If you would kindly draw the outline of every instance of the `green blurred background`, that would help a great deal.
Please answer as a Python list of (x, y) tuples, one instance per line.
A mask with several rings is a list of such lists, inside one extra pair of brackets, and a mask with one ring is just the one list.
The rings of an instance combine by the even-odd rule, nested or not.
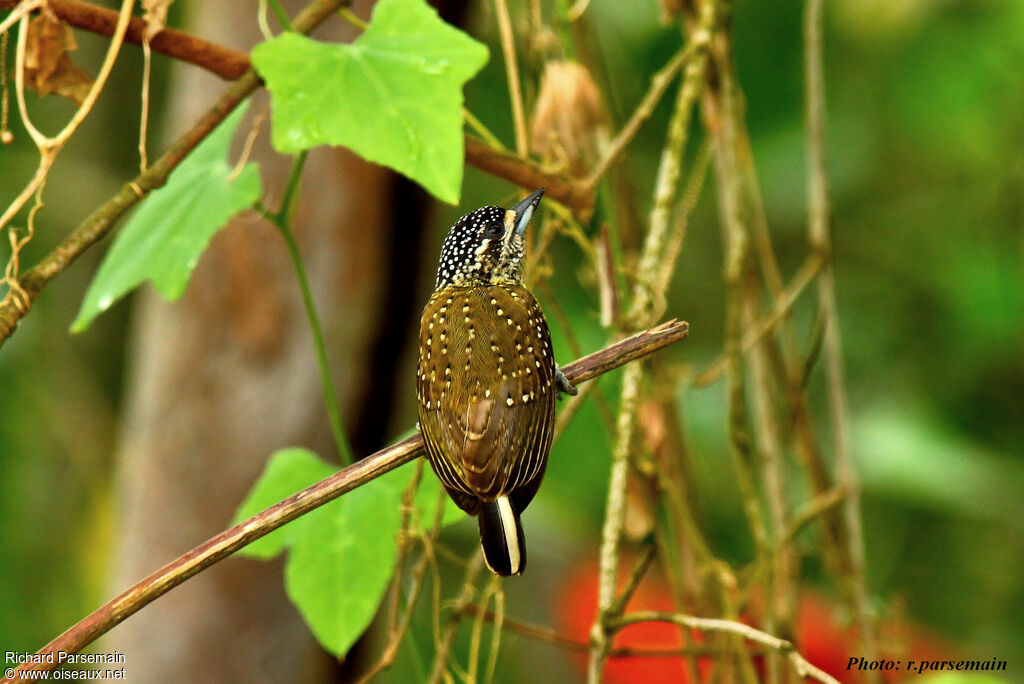
[[(1024, 682), (1024, 151), (1024, 3), (1010, 0), (826, 2), (826, 87), (836, 275), (850, 401), (851, 445), (861, 476), (870, 592), (884, 617), (897, 610), (920, 631), (975, 657), (1008, 659), (1012, 677)], [(0, 356), (0, 648), (33, 651), (110, 596), (107, 561), (116, 527), (110, 494), (112, 457), (121, 406), (128, 304), (121, 304), (81, 336), (65, 334), (102, 250), (93, 250), (49, 287)], [(740, 0), (734, 7), (736, 60), (767, 216), (784, 274), (791, 275), (806, 256), (802, 4)], [(555, 596), (572, 568), (596, 556), (609, 462), (608, 433), (590, 401), (554, 450), (546, 482), (530, 513), (532, 562), (552, 568), (548, 577), (531, 576)], [(120, 62), (107, 93), (50, 178), (35, 238), (22, 259), (30, 265), (134, 172), (140, 54), (132, 49)], [(726, 442), (724, 385), (679, 391), (707, 532), (725, 558), (742, 562), (750, 548)], [(713, 185), (710, 181), (693, 219), (672, 288), (668, 314), (691, 322), (691, 337), (667, 354), (700, 370), (721, 351), (724, 306), (720, 239)], [(661, 25), (657, 4), (593, 0), (589, 14), (599, 36), (619, 112), (629, 112), (679, 43), (678, 33)], [(507, 142), (513, 138), (504, 79), (491, 13), (478, 8), (470, 14), (469, 31), (491, 44), (492, 61), (467, 89), (467, 106)], [(578, 252), (558, 243), (553, 286), (585, 351), (604, 345), (605, 336), (594, 314), (598, 304), (577, 280)], [(424, 297), (445, 228), (464, 210), (512, 195), (509, 186), (469, 169), (461, 207), (437, 210), (420, 264)], [(644, 216), (668, 113), (669, 94), (628, 155)], [(7, 205), (33, 170), (35, 154), (15, 120), (16, 144), (0, 149), (0, 204)], [(518, 616), (551, 621), (551, 609), (520, 583), (508, 588)], [(42, 125), (52, 130), (71, 110), (71, 104), (29, 97)], [(162, 111), (170, 73), (165, 60), (156, 58), (154, 112)], [(812, 294), (795, 307), (798, 337), (806, 339), (813, 324)], [(817, 372), (810, 387), (814, 413), (825, 417), (823, 381)], [(446, 535), (469, 548), (474, 531), (466, 522)], [(412, 404), (403, 400), (391, 423), (412, 425)], [(78, 32), (83, 55), (95, 55), (104, 43)], [(563, 329), (552, 322), (560, 361), (570, 359)], [(424, 620), (416, 637), (429, 654), (429, 628)], [(513, 682), (524, 665), (513, 662), (503, 672)], [(606, 396), (616, 397), (614, 377), (601, 383)]]

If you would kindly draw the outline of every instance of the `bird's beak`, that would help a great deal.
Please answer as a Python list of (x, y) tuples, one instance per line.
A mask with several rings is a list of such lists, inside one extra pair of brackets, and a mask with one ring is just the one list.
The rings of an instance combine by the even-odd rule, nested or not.
[(536, 208), (544, 194), (546, 188), (540, 188), (514, 206), (511, 210), (515, 212), (516, 218), (515, 231), (517, 235), (523, 236)]

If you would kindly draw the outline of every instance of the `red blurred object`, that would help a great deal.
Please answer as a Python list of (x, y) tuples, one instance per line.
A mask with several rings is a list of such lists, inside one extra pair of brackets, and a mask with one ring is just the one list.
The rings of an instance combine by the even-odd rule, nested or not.
[[(861, 681), (856, 670), (846, 670), (851, 657), (859, 656), (856, 631), (852, 626), (840, 624), (828, 600), (817, 593), (805, 591), (801, 598), (797, 618), (796, 639), (800, 653), (810, 662), (845, 683)], [(586, 642), (596, 613), (596, 599), (598, 587), (598, 566), (596, 560), (578, 566), (567, 580), (557, 607), (556, 620), (562, 633)], [(609, 657), (603, 679), (610, 684), (693, 684), (692, 668), (687, 659), (674, 656), (641, 656)], [(900, 622), (882, 626), (880, 640), (881, 656), (904, 661), (908, 658), (933, 660), (951, 656), (953, 648), (918, 627)], [(683, 648), (681, 629), (671, 624), (649, 622), (627, 627), (617, 634), (613, 648), (669, 650)], [(641, 610), (674, 611), (669, 585), (651, 569), (627, 606), (627, 612)], [(697, 657), (697, 674), (700, 684), (709, 680), (713, 664), (711, 656)], [(886, 682), (899, 682), (909, 678), (905, 672), (890, 671), (881, 673)], [(702, 644), (704, 635), (692, 631), (690, 646)], [(583, 671), (586, 667), (586, 657), (577, 654), (574, 659)], [(744, 620), (756, 626), (756, 621)]]

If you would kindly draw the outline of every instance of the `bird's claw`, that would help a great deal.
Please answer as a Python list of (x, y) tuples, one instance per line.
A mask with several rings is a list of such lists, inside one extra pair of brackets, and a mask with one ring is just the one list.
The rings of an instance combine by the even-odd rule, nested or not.
[(573, 396), (577, 395), (579, 390), (567, 377), (562, 371), (561, 369), (556, 366), (555, 373), (555, 378), (556, 384), (560, 392)]

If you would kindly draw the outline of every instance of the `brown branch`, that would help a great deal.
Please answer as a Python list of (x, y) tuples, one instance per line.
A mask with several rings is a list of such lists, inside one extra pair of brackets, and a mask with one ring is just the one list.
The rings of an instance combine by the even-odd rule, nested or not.
[[(176, 59), (199, 66), (227, 80), (237, 80), (250, 68), (248, 55), (244, 52), (213, 43), (179, 30), (164, 28), (150, 42), (150, 47), (155, 51)], [(74, 27), (108, 37), (114, 34), (118, 16), (117, 11), (78, 0), (48, 0), (47, 5), (62, 20)], [(124, 41), (141, 46), (147, 24), (143, 18), (135, 17), (130, 22)], [(21, 0), (0, 0), (0, 9), (13, 9)]]
[(777, 542), (778, 547), (782, 548), (792, 542), (803, 530), (809, 524), (818, 517), (831, 510), (843, 502), (846, 497), (846, 492), (840, 488), (836, 488), (817, 495), (795, 512), (784, 533)]
[[(110, 199), (92, 213), (66, 238), (35, 266), (24, 273), (19, 280), (21, 297), (11, 291), (0, 303), (0, 348), (13, 333), (22, 317), (26, 315), (33, 301), (47, 284), (70, 265), (87, 249), (104, 237), (122, 216), (150, 192), (164, 185), (169, 175), (206, 136), (241, 102), (259, 86), (259, 79), (255, 71), (249, 70), (229, 87), (193, 127), (181, 137), (147, 170), (125, 185)], [(296, 31), (307, 33), (328, 18), (345, 0), (314, 0), (292, 21)]]
[[(156, 571), (101, 607), (66, 631), (39, 651), (39, 655), (61, 652), (75, 653), (157, 598), (250, 543), (300, 516), (389, 471), (413, 460), (421, 454), (422, 438), (417, 434), (371, 455), (215, 536)], [(670, 321), (628, 338), (564, 366), (562, 370), (573, 383), (579, 384), (681, 340), (688, 335), (688, 323), (679, 321)], [(23, 663), (17, 670), (52, 670), (58, 663)]]
[(734, 635), (757, 643), (771, 650), (787, 654), (791, 665), (800, 678), (809, 677), (825, 684), (840, 684), (835, 678), (813, 665), (797, 652), (790, 641), (776, 637), (740, 622), (718, 619), (697, 617), (683, 614), (652, 611), (638, 611), (624, 616), (613, 621), (609, 627), (617, 630), (630, 625), (645, 622), (668, 622), (699, 631)]
[[(258, 75), (252, 69), (232, 84), (195, 126), (180, 138), (146, 171), (127, 183), (113, 196), (91, 214), (51, 252), (19, 279), (20, 292), (8, 294), (0, 303), (0, 348), (6, 342), (45, 286), (68, 267), (87, 249), (107, 235), (123, 215), (150, 192), (164, 185), (169, 175), (184, 159), (231, 111), (261, 84)], [(489, 148), (476, 138), (466, 135), (466, 162), (486, 172), (526, 188), (546, 187), (548, 196), (580, 212), (588, 212), (593, 204), (593, 194), (583, 189), (580, 182), (564, 175), (547, 173), (535, 162)], [(335, 8), (344, 3), (337, 0), (318, 0), (293, 22), (297, 30), (306, 32), (322, 21)], [(13, 0), (0, 0), (4, 4)]]
[[(565, 635), (553, 628), (505, 617), (502, 622), (502, 628), (532, 639), (558, 646), (574, 652), (587, 653), (590, 647), (588, 642)], [(608, 658), (680, 658), (688, 656), (723, 656), (726, 652), (723, 648), (712, 645), (699, 645), (690, 647), (641, 648), (637, 647), (616, 647), (609, 650)], [(464, 608), (467, 615), (474, 617), (481, 613), (473, 603)], [(483, 613), (484, 620), (494, 622), (495, 618), (493, 611), (488, 610)]]
[[(822, 0), (806, 0), (804, 22), (807, 142), (808, 236), (812, 249), (827, 258), (818, 280), (819, 309), (824, 323), (824, 345), (825, 375), (837, 481), (846, 496), (842, 503), (842, 517), (846, 530), (846, 553), (848, 561), (848, 593), (855, 613), (864, 658), (874, 659), (877, 649), (865, 577), (865, 555), (860, 506), (860, 482), (849, 450), (849, 430), (847, 398), (845, 387), (840, 323), (838, 314), (831, 256), (830, 215), (825, 150), (825, 129), (826, 125), (823, 44), (824, 10)], [(881, 682), (878, 672), (867, 672), (864, 679), (869, 682)]]
[[(522, 157), (493, 149), (475, 137), (466, 136), (466, 162), (485, 171), (526, 188), (546, 187), (548, 196), (575, 210), (587, 211), (593, 204), (593, 189), (570, 177), (546, 172), (537, 164)], [(225, 79), (234, 80), (244, 76), (252, 68), (247, 53), (208, 41), (179, 30), (165, 28), (150, 41), (151, 48), (158, 53), (201, 67)], [(118, 15), (116, 11), (77, 0), (48, 0), (47, 4), (63, 20), (75, 27), (105, 36), (112, 36)], [(132, 18), (125, 37), (126, 42), (141, 45), (146, 23), (142, 18)], [(0, 0), (0, 9), (12, 9), (20, 0)], [(294, 22), (296, 30), (306, 32), (299, 18)], [(334, 5), (345, 5), (349, 2), (338, 2)]]
[(547, 172), (537, 163), (517, 156), (511, 153), (492, 148), (477, 138), (467, 135), (465, 141), (466, 162), (486, 172), (514, 183), (524, 188), (546, 187), (546, 197), (552, 198), (578, 212), (586, 213), (592, 208), (594, 200), (594, 192), (586, 188), (582, 182), (563, 174), (555, 174)]

